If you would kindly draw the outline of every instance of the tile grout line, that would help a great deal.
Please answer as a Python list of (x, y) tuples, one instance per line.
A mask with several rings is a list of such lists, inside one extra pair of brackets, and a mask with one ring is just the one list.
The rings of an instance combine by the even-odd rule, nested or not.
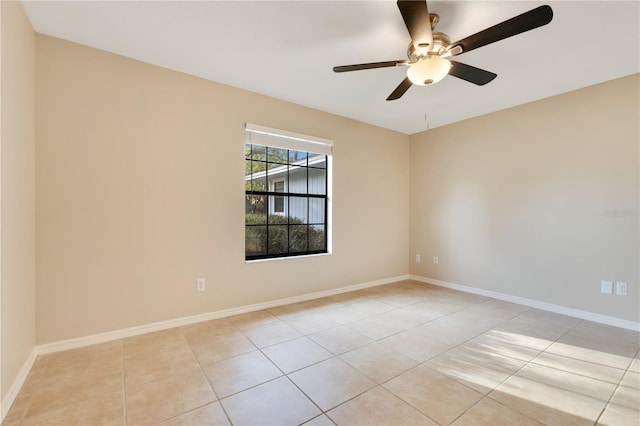
[[(384, 384), (405, 373), (422, 365), (439, 374), (442, 374), (433, 369), (425, 364), (428, 360), (435, 357), (464, 344), (480, 336), (494, 328), (492, 327), (487, 329), (472, 337), (452, 346), (448, 349), (440, 354), (434, 356), (422, 362), (413, 359), (419, 363), (382, 383), (378, 383), (365, 374), (361, 372), (356, 368), (356, 370), (367, 377), (375, 383), (376, 383), (376, 386), (366, 390), (353, 397), (348, 399), (326, 411), (322, 412), (329, 417), (327, 412), (334, 409), (349, 402), (367, 392), (377, 387), (381, 387), (390, 392), (397, 397), (424, 415), (428, 418), (435, 421), (425, 413), (420, 410), (408, 401), (404, 400), (403, 398), (386, 388)], [(373, 343), (378, 343), (382, 344), (386, 347), (389, 347), (379, 341), (387, 338), (401, 333), (410, 329), (414, 329), (420, 326), (439, 319), (446, 317), (446, 316), (461, 312), (472, 307), (480, 305), (494, 299), (488, 298), (480, 302), (470, 304), (437, 317), (432, 318), (422, 323), (417, 324), (400, 331), (393, 333), (389, 336), (385, 336), (379, 339), (372, 339), (372, 341), (364, 345), (339, 354), (334, 355), (334, 358), (338, 358), (341, 360), (340, 356), (351, 351), (356, 350)], [(419, 301), (413, 304), (409, 304), (402, 306), (396, 306), (391, 310), (372, 315), (367, 313), (370, 316), (367, 318), (378, 317), (386, 313), (391, 312), (404, 307), (414, 305), (423, 302)], [(469, 387), (463, 383), (461, 383), (451, 377), (450, 379), (455, 381), (457, 383), (477, 392), (476, 390)], [(469, 409), (474, 406), (480, 401), (488, 396), (484, 393), (483, 397), (470, 407)], [(502, 323), (506, 322), (522, 314), (521, 313), (501, 322)], [(430, 338), (435, 341), (449, 346), (449, 344), (440, 341), (436, 339)], [(354, 330), (347, 326), (351, 330), (359, 334), (363, 334), (355, 330)], [(466, 413), (468, 409), (459, 416), (456, 419)], [(360, 320), (356, 320), (346, 324), (349, 324)], [(532, 308), (530, 308), (523, 312), (527, 312)], [(392, 350), (394, 348), (388, 348)], [(448, 378), (448, 376), (442, 375)], [(356, 367), (351, 366), (352, 368)], [(382, 296), (378, 296), (381, 298)], [(414, 358), (408, 357), (412, 359)]]
[[(374, 382), (375, 386), (371, 387), (336, 405), (331, 407), (325, 411), (322, 412), (333, 422), (333, 419), (329, 416), (328, 412), (348, 403), (364, 394), (377, 388), (381, 387), (388, 391), (397, 397), (402, 400), (403, 399), (399, 397), (392, 392), (385, 388), (380, 384)], [(423, 413), (421, 411), (414, 407), (417, 411), (423, 414), (430, 419), (430, 417)], [(407, 404), (412, 405), (408, 403), (408, 401)]]
[[(256, 346), (257, 350), (273, 365), (282, 373), (282, 376), (275, 378), (263, 383), (254, 386), (252, 387), (256, 387), (283, 377), (285, 378), (296, 388), (319, 410), (321, 414), (305, 420), (304, 423), (308, 422), (314, 418), (319, 416), (325, 414), (324, 410), (308, 395), (288, 376), (292, 373), (286, 373), (272, 360), (262, 350), (270, 347), (275, 346), (279, 344), (289, 342), (298, 338), (294, 339), (288, 340), (280, 343), (262, 348)], [(311, 365), (314, 365), (327, 360), (323, 360)], [(308, 338), (306, 335), (302, 334), (302, 337)], [(237, 393), (244, 392), (245, 391), (240, 391)], [(295, 371), (299, 371), (299, 369)]]
[[(231, 424), (233, 424), (222, 403), (222, 399), (226, 399), (262, 385), (276, 380), (285, 377), (311, 402), (319, 409), (321, 414), (312, 418), (317, 417), (326, 413), (300, 388), (298, 386), (288, 375), (291, 374), (313, 365), (315, 365), (337, 356), (330, 351), (311, 339), (306, 335), (301, 333), (301, 335), (288, 340), (261, 348), (256, 345), (244, 332), (231, 322), (231, 325), (247, 339), (255, 348), (255, 349), (245, 353), (235, 355), (209, 363), (211, 364), (241, 356), (249, 353), (258, 351), (273, 365), (280, 371), (281, 375), (279, 376), (251, 386), (233, 393), (225, 396), (219, 400), (221, 405)], [(332, 357), (309, 365), (288, 373), (286, 373), (269, 358), (262, 350), (298, 339), (303, 337), (308, 338), (313, 342), (319, 345), (332, 354)], [(270, 313), (272, 315), (279, 321), (285, 323), (285, 321)], [(208, 376), (204, 375), (211, 387)], [(311, 420), (312, 419), (308, 419), (304, 422)], [(295, 329), (293, 326), (288, 326), (290, 327)], [(214, 394), (217, 396), (214, 390)]]
[[(382, 387), (382, 384), (378, 384), (378, 383), (356, 368), (352, 366), (347, 362), (341, 359), (340, 356), (344, 354), (361, 348), (369, 344), (376, 343), (380, 343), (375, 339), (371, 339), (372, 341), (366, 344), (338, 354), (335, 353), (318, 342), (309, 337), (310, 334), (314, 334), (316, 333), (304, 334), (303, 332), (301, 337), (298, 337), (268, 346), (261, 348), (256, 346), (257, 350), (261, 352), (274, 366), (280, 370), (287, 379), (309, 400), (320, 410), (321, 414), (314, 417), (305, 421), (305, 423), (315, 418), (323, 415), (327, 416), (332, 423), (335, 423), (328, 414), (328, 412), (340, 406), (349, 402), (367, 392), (378, 387)], [(343, 362), (353, 368), (365, 377), (371, 380), (375, 385), (334, 406), (326, 410), (324, 410), (308, 395), (293, 381), (289, 375), (307, 368), (321, 363), (332, 359), (337, 359)], [(318, 345), (333, 355), (329, 358), (316, 362), (288, 373), (283, 373), (285, 372), (271, 360), (262, 350), (267, 348), (298, 339), (303, 337), (306, 338)], [(367, 317), (362, 319), (376, 317), (383, 314), (401, 308), (399, 307), (393, 307), (390, 311), (386, 311), (378, 314), (373, 315), (369, 313), (361, 311), (356, 308), (351, 308), (357, 310), (367, 315)], [(360, 320), (356, 320), (344, 324), (338, 323), (335, 327), (331, 327), (328, 329), (336, 328), (339, 326), (343, 326), (359, 334), (363, 334), (349, 327), (346, 325)], [(234, 395), (243, 392), (247, 390), (275, 380), (284, 376), (280, 376), (280, 377), (272, 379), (268, 381), (253, 386), (247, 389), (238, 392), (234, 394)], [(324, 319), (331, 320), (327, 316), (322, 314), (323, 310), (315, 312), (315, 313), (324, 317)], [(343, 307), (347, 307), (347, 305), (341, 303)], [(317, 332), (320, 333), (326, 330), (322, 330)], [(252, 340), (249, 337), (245, 335), (250, 341)], [(329, 312), (333, 309), (328, 309)], [(281, 321), (286, 323), (286, 321), (282, 320)], [(226, 397), (233, 396), (230, 395)], [(335, 309), (339, 309), (339, 307)], [(274, 315), (274, 317), (278, 317)]]
[(127, 421), (126, 398), (126, 392), (125, 369), (124, 345), (123, 339), (120, 339), (120, 352), (121, 362), (122, 376), (121, 374), (122, 382), (122, 402), (123, 406), (122, 410), (123, 418), (123, 425), (127, 426)]
[(631, 366), (633, 365), (634, 359), (640, 355), (640, 348), (631, 359), (618, 383), (614, 389), (602, 410), (593, 425), (597, 425), (600, 419), (606, 410), (610, 405), (616, 405), (612, 403), (613, 398), (618, 390), (622, 387), (622, 382), (627, 374), (630, 370)]
[[(253, 386), (247, 389), (236, 392), (234, 395), (275, 380), (279, 378), (284, 377), (304, 395), (313, 405), (317, 407), (320, 412), (318, 415), (306, 420), (302, 424), (306, 423), (315, 418), (324, 415), (333, 423), (335, 423), (328, 414), (328, 412), (336, 407), (332, 407), (325, 411), (302, 389), (298, 385), (289, 375), (329, 360), (339, 358), (340, 354), (336, 354), (318, 342), (310, 338), (308, 334), (301, 334), (303, 336), (261, 348), (257, 346), (255, 347), (284, 375)], [(323, 348), (332, 355), (331, 357), (300, 368), (291, 372), (286, 373), (261, 350), (301, 338), (302, 337), (306, 338)], [(325, 319), (329, 319), (320, 312), (316, 312), (317, 314), (322, 315)], [(343, 402), (345, 403), (360, 395), (360, 394)], [(339, 324), (335, 327), (331, 327), (330, 329), (343, 325)], [(251, 341), (249, 337), (245, 335), (245, 337)], [(369, 390), (368, 388), (367, 390), (361, 393), (363, 393)], [(226, 397), (233, 396), (230, 395)], [(326, 330), (322, 330), (321, 332)]]
[[(37, 381), (36, 387), (30, 396), (27, 405), (18, 422), (18, 425), (20, 425), (24, 422), (31, 407), (31, 403), (35, 395), (38, 391), (42, 383), (42, 377), (46, 372), (49, 366), (49, 361), (47, 358), (46, 364), (43, 368), (43, 372), (39, 374), (41, 376)], [(42, 354), (38, 357), (43, 356)]]
[(321, 413), (309, 419), (305, 420), (302, 424), (306, 423), (315, 418), (320, 416), (325, 415), (335, 424), (335, 423), (319, 405), (302, 389), (287, 375), (283, 376), (297, 389), (315, 406), (317, 407), (320, 412)]
[[(558, 354), (551, 352), (542, 351), (535, 357), (531, 361), (527, 362), (527, 365), (532, 364), (542, 367), (554, 370), (568, 373), (585, 378), (609, 384), (616, 385), (623, 379), (624, 375), (627, 370), (625, 370), (607, 365), (593, 362)], [(535, 359), (539, 357), (542, 353), (546, 353), (552, 355), (561, 357), (566, 358), (570, 360), (579, 361), (586, 363), (593, 364), (602, 367), (608, 368), (614, 370), (622, 371), (623, 373), (621, 378), (615, 382), (612, 382), (598, 378), (586, 375), (581, 373), (568, 371), (563, 369), (548, 365), (542, 364), (535, 362)]]
[[(468, 408), (451, 422), (455, 422), (459, 418), (463, 416), (470, 410), (486, 398), (492, 399), (491, 400), (509, 408), (528, 418), (532, 418), (530, 416), (513, 407), (508, 406), (493, 398), (489, 394), (493, 392), (513, 377), (520, 371), (530, 364), (536, 358), (551, 346), (583, 322), (585, 320), (581, 320), (552, 342), (538, 352), (538, 354), (529, 360), (524, 362), (524, 364), (501, 382), (494, 386), (491, 390), (484, 394), (482, 398)], [(495, 326), (490, 329), (454, 347), (454, 348), (461, 345), (482, 335), (492, 330)], [(530, 311), (533, 307), (527, 310), (503, 322), (503, 323), (519, 317)], [(465, 384), (458, 382), (455, 378), (451, 378), (461, 384)]]
[[(203, 366), (198, 358), (195, 353), (191, 344), (181, 328), (182, 327), (176, 327), (183, 338), (186, 342), (193, 356), (197, 363), (200, 370), (206, 381), (216, 400), (215, 401), (204, 404), (201, 406), (177, 415), (170, 418), (174, 418), (201, 408), (214, 402), (218, 402), (226, 417), (229, 422), (229, 424), (233, 426), (233, 423), (226, 410), (221, 400), (218, 396), (212, 384), (204, 370)], [(230, 324), (237, 329), (237, 328), (234, 324)], [(165, 419), (165, 421), (169, 419)]]
[[(551, 346), (584, 322), (584, 320), (580, 320), (580, 321), (566, 331), (543, 349), (539, 351), (538, 355), (528, 361), (508, 377), (496, 386), (489, 392), (485, 396), (489, 398), (496, 402), (500, 403), (501, 402), (491, 397), (489, 394), (495, 391), (499, 387), (506, 383), (510, 379), (516, 376), (518, 372), (519, 372), (527, 366), (532, 363), (532, 361), (543, 353)], [(531, 418), (530, 416), (514, 407), (508, 407), (513, 410), (529, 418)], [(555, 388), (567, 391), (566, 389), (560, 388), (551, 384), (546, 384)], [(537, 383), (545, 384), (540, 382)], [(568, 391), (574, 393), (576, 392)]]
[[(290, 325), (289, 326), (301, 334), (301, 335), (288, 340), (260, 348), (248, 336), (231, 321), (231, 325), (249, 341), (256, 348), (246, 353), (234, 355), (220, 360), (215, 361), (210, 364), (238, 357), (249, 353), (258, 351), (276, 368), (280, 371), (281, 375), (279, 376), (251, 386), (220, 398), (218, 400), (231, 425), (233, 425), (232, 421), (222, 403), (223, 400), (257, 387), (284, 377), (293, 385), (311, 402), (320, 410), (320, 414), (311, 418), (306, 420), (305, 423), (313, 419), (322, 415), (326, 415), (326, 412), (319, 407), (316, 402), (307, 395), (288, 375), (306, 368), (337, 357), (337, 356), (327, 349)], [(306, 338), (319, 345), (333, 355), (330, 358), (316, 362), (307, 366), (300, 368), (289, 373), (286, 373), (267, 356), (262, 350), (305, 337)], [(218, 398), (217, 394), (213, 388), (208, 376), (205, 375), (208, 383), (217, 399)], [(286, 324), (287, 322), (270, 313), (277, 320)], [(272, 322), (276, 322), (275, 320), (263, 325), (267, 325)], [(202, 370), (202, 366), (198, 360), (198, 363)], [(189, 345), (193, 353), (190, 343)]]
[[(384, 385), (393, 379), (391, 379), (380, 385), (382, 387), (389, 392), (422, 414), (437, 424), (439, 424), (437, 421), (421, 410), (409, 401), (408, 401), (385, 386)], [(425, 363), (420, 363), (410, 368), (402, 373), (404, 374), (421, 366)], [(428, 368), (433, 371), (431, 368), (425, 365), (424, 367)], [(438, 375), (442, 373), (436, 372)]]

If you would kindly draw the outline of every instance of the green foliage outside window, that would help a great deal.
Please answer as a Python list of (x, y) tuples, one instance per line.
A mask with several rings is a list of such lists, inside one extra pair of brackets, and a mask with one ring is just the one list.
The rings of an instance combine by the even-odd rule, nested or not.
[(308, 225), (298, 218), (275, 215), (268, 215), (269, 228), (267, 237), (267, 226), (259, 226), (266, 225), (266, 215), (262, 214), (246, 213), (245, 217), (246, 225), (257, 225), (255, 226), (246, 226), (245, 241), (246, 255), (258, 255), (267, 253), (267, 247), (270, 254), (303, 252), (322, 250), (325, 246), (325, 233), (324, 226)]

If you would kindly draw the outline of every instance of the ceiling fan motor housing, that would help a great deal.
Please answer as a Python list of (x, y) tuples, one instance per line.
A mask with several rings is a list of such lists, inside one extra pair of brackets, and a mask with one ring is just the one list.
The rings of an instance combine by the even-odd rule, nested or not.
[(409, 43), (407, 51), (407, 56), (411, 62), (416, 62), (424, 58), (434, 56), (441, 56), (446, 52), (446, 48), (451, 44), (450, 39), (446, 34), (437, 32), (433, 34), (433, 44), (430, 46), (419, 46), (417, 50), (413, 43)]

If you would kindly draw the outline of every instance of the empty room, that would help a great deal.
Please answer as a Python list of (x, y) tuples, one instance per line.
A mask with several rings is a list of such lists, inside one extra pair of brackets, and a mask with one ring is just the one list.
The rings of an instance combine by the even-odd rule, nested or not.
[(0, 424), (9, 425), (640, 425), (640, 2), (634, 1), (25, 1), (1, 0), (0, 9)]

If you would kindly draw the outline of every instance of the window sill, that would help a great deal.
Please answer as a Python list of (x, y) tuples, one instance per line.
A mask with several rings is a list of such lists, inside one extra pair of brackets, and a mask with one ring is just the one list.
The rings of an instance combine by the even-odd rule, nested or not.
[(332, 254), (330, 251), (326, 253), (321, 253), (305, 255), (293, 256), (278, 257), (263, 259), (245, 260), (245, 264), (264, 263), (262, 262), (280, 261), (285, 260), (302, 259), (311, 258), (315, 257), (328, 256)]

